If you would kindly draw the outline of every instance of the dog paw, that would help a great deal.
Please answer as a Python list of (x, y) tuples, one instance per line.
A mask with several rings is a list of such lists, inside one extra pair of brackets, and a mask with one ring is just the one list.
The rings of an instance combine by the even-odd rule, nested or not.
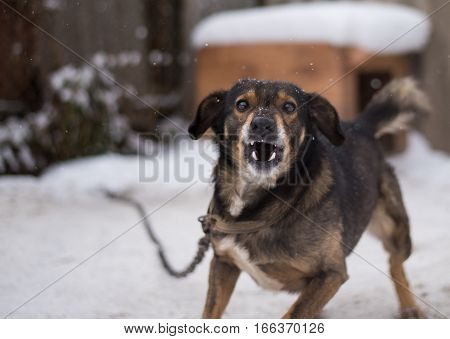
[(410, 307), (412, 308), (407, 308), (401, 309), (400, 318), (405, 319), (425, 319), (427, 318), (421, 310), (420, 312), (420, 309), (416, 307)]

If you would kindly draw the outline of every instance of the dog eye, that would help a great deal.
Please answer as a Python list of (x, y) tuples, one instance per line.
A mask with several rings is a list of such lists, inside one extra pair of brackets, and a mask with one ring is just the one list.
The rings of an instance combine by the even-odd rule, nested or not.
[(246, 111), (249, 107), (249, 104), (247, 100), (242, 99), (242, 100), (237, 101), (236, 106), (236, 107), (238, 110), (238, 111), (242, 112)]
[(295, 111), (296, 107), (294, 103), (290, 102), (285, 102), (282, 107), (283, 111), (288, 112), (286, 113), (291, 113)]

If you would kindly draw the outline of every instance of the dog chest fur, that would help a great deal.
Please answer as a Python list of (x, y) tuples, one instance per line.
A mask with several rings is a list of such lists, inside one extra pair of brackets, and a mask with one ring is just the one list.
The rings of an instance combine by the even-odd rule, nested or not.
[(229, 201), (229, 214), (235, 217), (240, 215), (245, 206), (247, 201), (252, 199), (260, 187), (254, 183), (247, 183), (240, 179), (237, 179), (235, 185), (230, 187), (232, 192), (230, 195), (231, 197)]
[(215, 244), (215, 250), (218, 255), (226, 256), (232, 259), (235, 265), (239, 267), (243, 271), (247, 272), (261, 287), (272, 290), (281, 290), (283, 286), (282, 283), (270, 277), (264, 272), (253, 262), (250, 259), (248, 251), (244, 248), (235, 243), (234, 237), (228, 236), (224, 238), (219, 240)]

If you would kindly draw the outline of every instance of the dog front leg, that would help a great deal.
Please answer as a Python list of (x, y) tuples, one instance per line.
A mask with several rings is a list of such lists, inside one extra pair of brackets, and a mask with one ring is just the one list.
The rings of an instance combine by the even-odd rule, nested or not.
[(234, 265), (225, 262), (215, 255), (211, 262), (209, 276), (209, 284), (207, 297), (202, 317), (209, 319), (214, 318), (216, 319), (221, 317), (228, 303), (240, 273), (240, 269)]
[(345, 272), (329, 271), (325, 271), (313, 278), (309, 282), (301, 293), (301, 295), (295, 303), (291, 307), (287, 313), (282, 317), (285, 319), (290, 319), (294, 318), (303, 319), (309, 319), (316, 318), (327, 302), (333, 297), (340, 287), (347, 279), (347, 275)]

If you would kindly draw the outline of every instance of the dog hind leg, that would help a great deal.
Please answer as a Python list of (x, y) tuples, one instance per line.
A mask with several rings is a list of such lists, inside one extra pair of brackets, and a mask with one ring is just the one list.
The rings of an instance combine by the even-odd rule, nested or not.
[(410, 289), (403, 265), (404, 261), (411, 255), (411, 242), (408, 217), (403, 203), (400, 188), (395, 174), (390, 166), (386, 165), (386, 167), (382, 177), (380, 190), (381, 196), (372, 218), (369, 229), (374, 235), (381, 239), (384, 247), (389, 254), (390, 272), (398, 298), (400, 306), (400, 316), (403, 318), (424, 318), (424, 316), (416, 304), (414, 296)]

